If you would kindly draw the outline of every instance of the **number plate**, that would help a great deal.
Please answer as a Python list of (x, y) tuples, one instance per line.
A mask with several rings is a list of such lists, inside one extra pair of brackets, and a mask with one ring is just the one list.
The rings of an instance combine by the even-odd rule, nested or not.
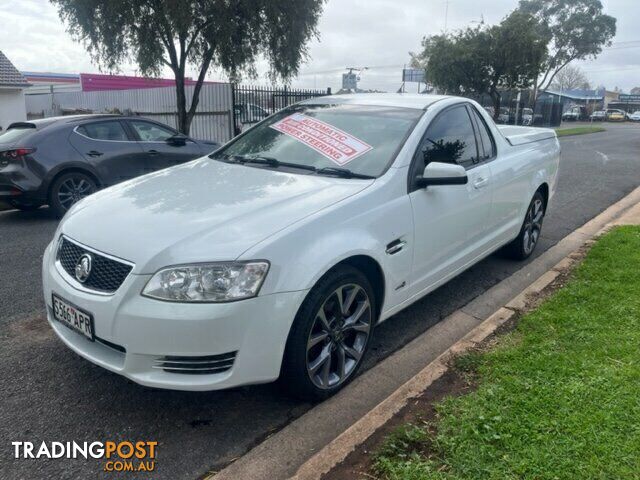
[(54, 318), (68, 327), (82, 334), (90, 340), (94, 342), (94, 336), (93, 319), (92, 315), (78, 308), (53, 294), (52, 297)]

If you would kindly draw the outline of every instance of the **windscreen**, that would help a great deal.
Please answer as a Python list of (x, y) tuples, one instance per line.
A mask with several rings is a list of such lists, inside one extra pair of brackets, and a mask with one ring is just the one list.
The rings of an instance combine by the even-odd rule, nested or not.
[(236, 157), (268, 157), (284, 162), (318, 168), (335, 167), (348, 169), (354, 173), (377, 177), (384, 172), (423, 113), (418, 109), (377, 106), (347, 105), (298, 105), (279, 112), (214, 154), (213, 158)]

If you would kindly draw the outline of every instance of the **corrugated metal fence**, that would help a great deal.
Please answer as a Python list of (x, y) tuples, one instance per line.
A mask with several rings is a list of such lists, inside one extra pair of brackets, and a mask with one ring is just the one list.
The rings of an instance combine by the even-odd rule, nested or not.
[[(25, 95), (28, 118), (48, 117), (73, 112), (100, 113), (118, 113), (137, 115), (154, 119), (177, 129), (177, 112), (175, 88), (171, 87), (141, 89), (91, 92), (72, 92), (31, 95)], [(213, 140), (223, 143), (231, 139), (234, 133), (233, 122), (233, 101), (231, 83), (203, 84), (196, 114), (193, 120), (190, 133), (192, 137), (205, 140)], [(185, 87), (188, 105), (190, 104), (193, 86)]]

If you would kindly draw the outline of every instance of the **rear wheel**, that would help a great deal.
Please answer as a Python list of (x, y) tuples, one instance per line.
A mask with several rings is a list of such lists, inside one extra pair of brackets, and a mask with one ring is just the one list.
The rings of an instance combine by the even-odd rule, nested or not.
[(372, 287), (366, 277), (358, 270), (349, 266), (340, 267), (326, 275), (311, 291), (303, 303), (297, 315), (288, 339), (280, 381), (286, 389), (296, 396), (310, 400), (318, 400), (326, 398), (337, 392), (353, 379), (361, 365), (369, 344), (377, 317), (376, 304)]
[(97, 190), (96, 182), (92, 178), (85, 174), (80, 172), (71, 172), (62, 175), (55, 180), (52, 185), (49, 194), (49, 205), (58, 217), (62, 217), (68, 210), (71, 206)]
[(509, 257), (519, 260), (523, 260), (529, 257), (533, 252), (538, 243), (540, 236), (545, 213), (545, 203), (543, 195), (538, 190), (535, 194), (530, 204), (518, 237), (505, 247), (505, 251)]

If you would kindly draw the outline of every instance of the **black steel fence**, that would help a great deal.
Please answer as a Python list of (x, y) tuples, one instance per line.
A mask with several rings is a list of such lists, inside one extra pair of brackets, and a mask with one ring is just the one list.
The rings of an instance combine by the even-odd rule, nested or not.
[(494, 118), (498, 124), (504, 124), (531, 126), (552, 127), (559, 126), (561, 122), (563, 110), (562, 104), (554, 102), (552, 98), (542, 99), (538, 99), (533, 106), (530, 96), (530, 92), (524, 91), (519, 93), (507, 91), (502, 93), (500, 111), (494, 116), (495, 112), (495, 108), (491, 99), (488, 95), (476, 99)]
[(295, 103), (312, 98), (323, 96), (331, 94), (331, 89), (322, 90), (308, 89), (293, 89), (285, 86), (281, 88), (235, 85), (232, 86), (233, 108), (233, 118), (235, 134), (239, 134), (243, 129), (260, 121), (275, 112)]

